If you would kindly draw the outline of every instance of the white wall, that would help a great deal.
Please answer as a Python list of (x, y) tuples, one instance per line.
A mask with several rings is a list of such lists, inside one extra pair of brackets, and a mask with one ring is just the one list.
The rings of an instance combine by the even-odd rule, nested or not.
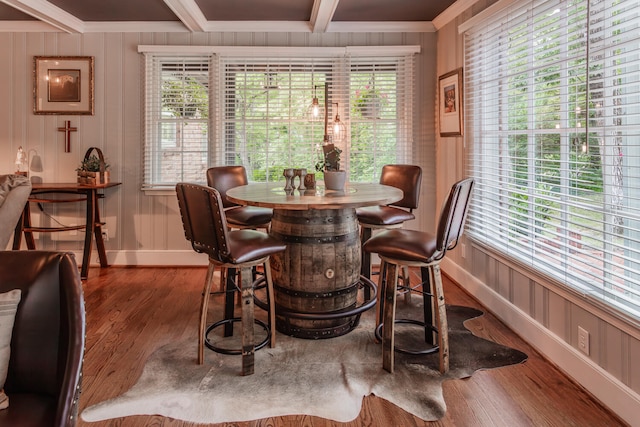
[[(184, 237), (175, 195), (150, 196), (140, 191), (142, 163), (143, 107), (141, 72), (143, 64), (142, 57), (137, 51), (137, 45), (337, 46), (380, 45), (420, 45), (422, 52), (417, 56), (418, 100), (415, 116), (416, 129), (413, 161), (424, 168), (422, 206), (414, 223), (416, 228), (432, 227), (434, 220), (433, 196), (435, 187), (434, 129), (435, 59), (435, 33), (390, 33), (382, 34), (360, 33), (337, 34), (269, 33), (109, 33), (68, 34), (55, 33), (0, 33), (0, 93), (0, 173), (13, 173), (15, 154), (19, 146), (29, 153), (29, 159), (39, 155), (43, 165), (42, 172), (31, 171), (31, 179), (49, 182), (67, 182), (75, 180), (75, 169), (89, 147), (98, 146), (112, 166), (111, 180), (122, 182), (120, 187), (106, 191), (106, 197), (101, 203), (102, 218), (106, 220), (110, 238), (106, 244), (110, 263), (125, 265), (206, 263), (206, 257), (194, 254)], [(95, 56), (95, 116), (33, 115), (33, 56)], [(52, 240), (50, 235), (40, 234), (37, 246), (48, 249), (82, 250), (81, 240)], [(46, 206), (55, 219), (83, 218), (82, 204)], [(67, 120), (79, 130), (72, 134), (71, 154), (63, 151), (64, 135), (56, 130)], [(53, 221), (43, 216), (44, 223)]]
[[(459, 249), (448, 253), (442, 269), (452, 277), (514, 330), (615, 412), (632, 425), (640, 425), (640, 366), (637, 362), (640, 358), (640, 323), (627, 321), (585, 299), (560, 283), (554, 283), (506, 258), (502, 257), (465, 238), (465, 258)], [(462, 137), (437, 138), (436, 146), (437, 172), (437, 202), (441, 203), (452, 183), (466, 175), (466, 147), (474, 143)], [(450, 23), (438, 30), (437, 76), (464, 66), (463, 37), (458, 32), (458, 26), (496, 1), (480, 0)], [(590, 356), (578, 351), (577, 326), (587, 329), (590, 334)]]

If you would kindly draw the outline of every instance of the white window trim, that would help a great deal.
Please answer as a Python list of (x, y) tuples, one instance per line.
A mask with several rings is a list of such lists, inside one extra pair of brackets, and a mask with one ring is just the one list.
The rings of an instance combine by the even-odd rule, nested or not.
[[(170, 56), (174, 55), (179, 57), (201, 55), (211, 55), (218, 60), (225, 57), (230, 58), (237, 57), (241, 58), (266, 57), (285, 58), (289, 57), (308, 58), (337, 58), (341, 57), (358, 58), (370, 58), (374, 60), (379, 57), (404, 56), (420, 53), (421, 46), (415, 45), (367, 46), (323, 47), (292, 47), (266, 46), (203, 46), (181, 45), (138, 45), (138, 53)], [(143, 187), (144, 194), (164, 196), (175, 194), (175, 189), (168, 187)], [(397, 146), (405, 158), (412, 149), (406, 143)], [(210, 135), (215, 135), (216, 129), (214, 125), (210, 130)], [(212, 98), (211, 102), (213, 106), (217, 99)]]

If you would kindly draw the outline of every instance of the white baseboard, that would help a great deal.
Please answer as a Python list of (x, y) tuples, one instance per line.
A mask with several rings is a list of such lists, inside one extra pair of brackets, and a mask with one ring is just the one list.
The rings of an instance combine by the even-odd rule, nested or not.
[(446, 258), (442, 262), (442, 270), (509, 327), (522, 337), (526, 337), (526, 341), (538, 351), (591, 393), (598, 400), (621, 418), (632, 426), (640, 426), (640, 395), (631, 389), (580, 352), (561, 339), (507, 300), (455, 263)]

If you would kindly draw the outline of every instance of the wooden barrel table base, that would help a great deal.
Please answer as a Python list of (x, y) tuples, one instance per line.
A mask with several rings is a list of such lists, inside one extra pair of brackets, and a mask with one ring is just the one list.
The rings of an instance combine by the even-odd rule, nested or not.
[(274, 209), (269, 233), (287, 245), (285, 251), (272, 256), (271, 262), (276, 307), (276, 329), (288, 335), (303, 338), (329, 338), (347, 333), (357, 325), (358, 320), (355, 315), (344, 315), (357, 308), (357, 292), (360, 285), (360, 257), (359, 230), (355, 208), (294, 211)]

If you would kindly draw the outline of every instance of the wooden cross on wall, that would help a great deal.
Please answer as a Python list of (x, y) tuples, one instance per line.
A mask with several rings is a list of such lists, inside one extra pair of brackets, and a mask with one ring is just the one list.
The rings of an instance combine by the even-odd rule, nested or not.
[(71, 132), (73, 132), (77, 131), (77, 127), (71, 127), (70, 123), (70, 119), (65, 121), (65, 126), (63, 127), (58, 127), (58, 131), (61, 132), (65, 132), (65, 152), (67, 153), (71, 152)]

